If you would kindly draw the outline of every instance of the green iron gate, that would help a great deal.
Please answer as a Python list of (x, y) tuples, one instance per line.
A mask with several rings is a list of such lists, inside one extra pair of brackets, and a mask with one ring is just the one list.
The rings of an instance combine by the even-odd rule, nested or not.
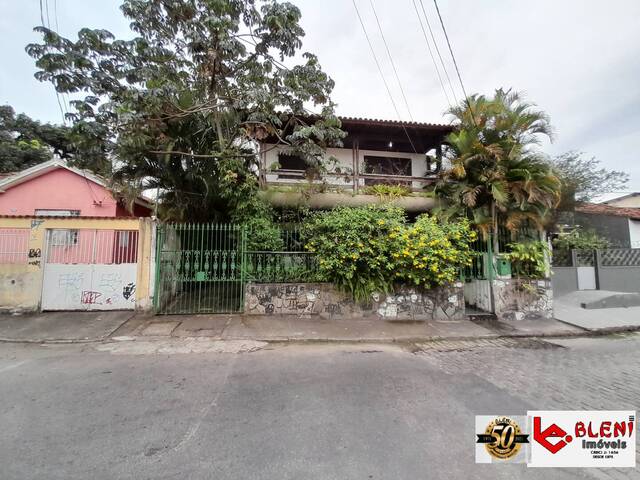
[(158, 227), (157, 234), (156, 274), (154, 302), (155, 313), (166, 314), (222, 313), (234, 313), (243, 311), (246, 269), (244, 267), (246, 259), (246, 230), (243, 226), (219, 224), (166, 224)]

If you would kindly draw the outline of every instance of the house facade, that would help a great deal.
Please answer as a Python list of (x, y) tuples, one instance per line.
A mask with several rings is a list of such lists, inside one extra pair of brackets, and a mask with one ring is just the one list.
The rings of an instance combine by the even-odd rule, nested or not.
[(152, 225), (150, 217), (153, 205), (146, 199), (138, 197), (131, 212), (110, 192), (104, 179), (90, 172), (74, 168), (59, 160), (53, 160), (0, 179), (0, 311), (67, 310), (102, 310), (144, 308), (149, 302), (149, 267), (142, 260), (150, 258)]
[(261, 144), (260, 179), (264, 197), (275, 206), (290, 206), (304, 201), (310, 208), (331, 208), (337, 205), (357, 206), (375, 202), (380, 199), (370, 187), (381, 184), (404, 186), (407, 194), (397, 199), (396, 203), (411, 212), (422, 212), (434, 207), (434, 200), (424, 195), (425, 189), (437, 180), (442, 161), (442, 147), (445, 137), (453, 130), (453, 126), (413, 122), (406, 122), (348, 117), (341, 117), (342, 129), (347, 133), (341, 148), (328, 148), (326, 154), (326, 170), (319, 174), (309, 167), (304, 160), (285, 145), (277, 144), (273, 138)]
[(61, 160), (52, 160), (0, 179), (0, 215), (17, 216), (29, 215), (44, 216), (106, 217), (113, 218), (151, 216), (152, 206), (150, 201), (142, 197), (136, 199), (132, 213), (116, 199), (108, 188), (105, 180), (91, 172), (71, 167)]
[(608, 239), (612, 247), (623, 248), (640, 248), (640, 208), (630, 208), (620, 207), (604, 204), (584, 203), (576, 206), (573, 216), (573, 221), (575, 225), (579, 225), (588, 230), (593, 230), (599, 235)]
[(634, 208), (640, 208), (640, 192), (632, 192), (632, 193), (619, 197), (603, 202), (604, 204), (617, 207)]

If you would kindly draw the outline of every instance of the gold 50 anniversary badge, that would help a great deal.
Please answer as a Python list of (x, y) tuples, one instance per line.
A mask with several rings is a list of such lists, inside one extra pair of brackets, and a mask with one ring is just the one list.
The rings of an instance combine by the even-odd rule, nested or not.
[(485, 444), (485, 448), (491, 456), (498, 459), (505, 460), (512, 458), (519, 452), (522, 443), (528, 443), (528, 434), (522, 434), (520, 427), (513, 419), (505, 416), (495, 418), (486, 427), (484, 434), (477, 434), (477, 443)]

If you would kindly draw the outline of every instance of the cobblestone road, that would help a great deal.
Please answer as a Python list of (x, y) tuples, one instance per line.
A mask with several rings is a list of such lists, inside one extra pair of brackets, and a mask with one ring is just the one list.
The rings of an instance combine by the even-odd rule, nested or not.
[[(516, 339), (509, 338), (472, 341), (440, 341), (417, 345), (415, 353), (440, 369), (450, 374), (472, 374), (528, 402), (538, 410), (638, 410), (640, 402), (640, 334), (593, 338), (556, 340)], [(640, 479), (640, 470), (619, 469), (593, 470), (594, 476), (604, 479)], [(637, 458), (640, 458), (640, 445), (637, 444)]]

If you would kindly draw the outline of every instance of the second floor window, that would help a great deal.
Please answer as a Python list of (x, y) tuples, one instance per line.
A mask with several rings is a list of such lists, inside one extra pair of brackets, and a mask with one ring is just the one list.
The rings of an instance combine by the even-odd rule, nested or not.
[[(364, 155), (364, 173), (368, 174), (398, 176), (412, 176), (411, 158), (372, 156)], [(365, 179), (365, 185), (386, 184), (402, 184), (409, 183), (392, 179), (377, 178), (375, 179)]]
[[(306, 171), (308, 166), (304, 160), (300, 156), (291, 154), (280, 153), (278, 156), (278, 161), (281, 170), (294, 170), (302, 172)], [(304, 176), (292, 174), (288, 174), (284, 172), (280, 173), (279, 171), (278, 176), (279, 179), (303, 179)]]

